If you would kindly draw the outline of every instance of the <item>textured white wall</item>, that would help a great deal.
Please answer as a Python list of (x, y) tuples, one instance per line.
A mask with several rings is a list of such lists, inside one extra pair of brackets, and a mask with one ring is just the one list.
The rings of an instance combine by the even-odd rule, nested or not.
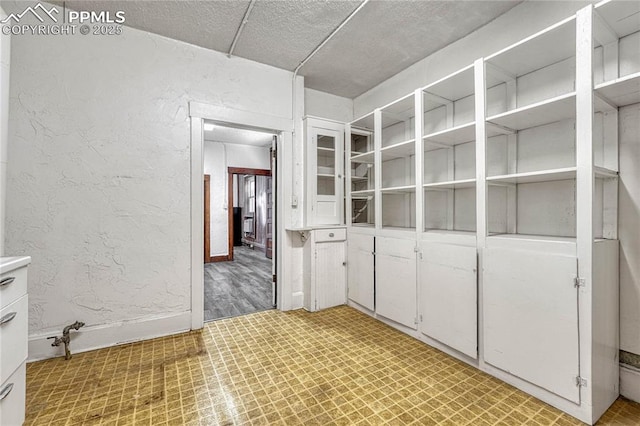
[(353, 100), (348, 98), (341, 97), (312, 89), (305, 88), (304, 92), (305, 98), (305, 115), (330, 119), (343, 122), (348, 122), (353, 121)]
[(260, 147), (237, 144), (224, 144), (217, 142), (205, 141), (204, 150), (204, 173), (210, 175), (210, 248), (211, 256), (228, 255), (228, 213), (227, 206), (228, 202), (227, 167), (235, 167), (261, 169), (270, 169), (270, 156), (269, 147)]
[(187, 106), (190, 100), (284, 117), (291, 117), (291, 73), (237, 58), (228, 59), (225, 55), (126, 27), (123, 35), (110, 37), (13, 36), (8, 184), (7, 189), (7, 251), (15, 255), (26, 254), (33, 257), (30, 273), (30, 334), (55, 330), (77, 318), (90, 326), (190, 311), (190, 129)]
[[(8, 135), (8, 123), (9, 101), (10, 79), (9, 80), (10, 64), (10, 35), (0, 34), (0, 256), (5, 255), (5, 205), (7, 157)], [(4, 19), (6, 15), (3, 9), (0, 6), (0, 19)]]

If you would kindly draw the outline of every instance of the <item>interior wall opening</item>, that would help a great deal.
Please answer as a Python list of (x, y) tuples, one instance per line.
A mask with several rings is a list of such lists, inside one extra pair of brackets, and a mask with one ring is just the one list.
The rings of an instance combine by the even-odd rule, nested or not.
[(204, 126), (204, 260), (204, 320), (208, 321), (248, 314), (274, 308), (276, 304), (275, 271), (275, 218), (276, 200), (275, 181), (276, 177), (273, 150), (276, 145), (277, 135), (270, 132), (241, 128), (205, 121)]

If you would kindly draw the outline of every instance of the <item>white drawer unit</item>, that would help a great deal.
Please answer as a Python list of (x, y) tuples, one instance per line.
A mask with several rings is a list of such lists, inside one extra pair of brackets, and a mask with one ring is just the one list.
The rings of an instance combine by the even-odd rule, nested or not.
[(26, 385), (26, 362), (23, 361), (19, 367), (0, 387), (0, 425), (5, 426), (19, 426), (23, 424), (25, 419)]
[(20, 299), (0, 310), (0, 383), (4, 382), (17, 368), (27, 358), (28, 312), (28, 297), (25, 295)]
[(311, 237), (305, 248), (305, 275), (304, 308), (310, 311), (315, 311), (347, 303), (347, 292), (346, 283), (347, 279), (346, 262), (346, 228), (332, 228), (330, 229), (315, 229), (310, 231)]
[(25, 419), (26, 383), (26, 361), (28, 353), (28, 307), (27, 284), (27, 267), (31, 260), (31, 257), (1, 257), (0, 262), (0, 426), (17, 426), (22, 425)]

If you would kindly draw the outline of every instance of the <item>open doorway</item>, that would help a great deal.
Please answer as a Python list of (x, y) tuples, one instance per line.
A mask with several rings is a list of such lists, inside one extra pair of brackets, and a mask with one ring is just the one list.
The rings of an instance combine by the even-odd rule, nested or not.
[(274, 277), (275, 191), (275, 166), (272, 151), (277, 135), (272, 133), (226, 126), (205, 121), (204, 126), (204, 286), (204, 320), (209, 321), (251, 313), (274, 308), (276, 304)]

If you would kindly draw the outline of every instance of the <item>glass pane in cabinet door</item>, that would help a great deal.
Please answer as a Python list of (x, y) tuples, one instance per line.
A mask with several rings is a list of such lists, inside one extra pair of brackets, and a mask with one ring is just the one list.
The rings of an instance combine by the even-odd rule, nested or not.
[(335, 182), (336, 178), (335, 173), (335, 137), (324, 135), (318, 135), (317, 140), (317, 195), (335, 195)]

